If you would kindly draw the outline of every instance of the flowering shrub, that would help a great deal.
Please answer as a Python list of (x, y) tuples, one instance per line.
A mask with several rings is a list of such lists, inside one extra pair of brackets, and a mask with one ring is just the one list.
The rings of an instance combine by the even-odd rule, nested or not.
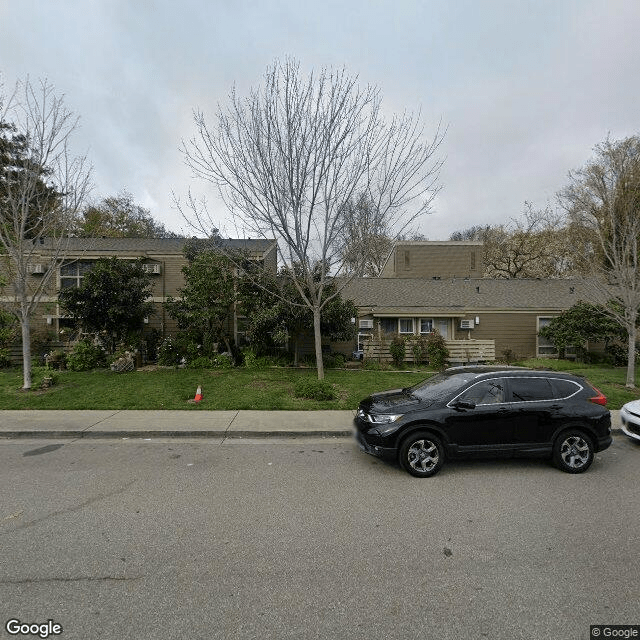
[(426, 348), (429, 361), (429, 365), (432, 369), (441, 370), (445, 370), (449, 356), (449, 352), (444, 338), (439, 332), (435, 331), (427, 335), (427, 344)]
[(392, 358), (395, 365), (399, 367), (403, 364), (406, 354), (406, 341), (404, 337), (398, 335), (393, 338), (390, 344), (389, 349)]
[(162, 366), (177, 366), (180, 362), (182, 356), (175, 342), (171, 337), (166, 337), (160, 344), (158, 348), (158, 364)]

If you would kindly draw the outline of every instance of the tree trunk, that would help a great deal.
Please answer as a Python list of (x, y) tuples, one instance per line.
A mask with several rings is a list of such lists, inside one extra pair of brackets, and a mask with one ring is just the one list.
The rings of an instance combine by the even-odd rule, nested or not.
[(636, 327), (637, 314), (633, 314), (633, 317), (629, 327), (628, 336), (628, 357), (626, 381), (626, 388), (633, 389), (635, 388), (635, 347), (637, 330)]
[(314, 306), (313, 310), (314, 328), (315, 350), (318, 380), (324, 380), (324, 371), (322, 355), (321, 315), (319, 306)]
[(23, 390), (30, 390), (32, 385), (31, 364), (30, 324), (28, 314), (23, 313), (21, 317), (22, 352), (23, 358)]

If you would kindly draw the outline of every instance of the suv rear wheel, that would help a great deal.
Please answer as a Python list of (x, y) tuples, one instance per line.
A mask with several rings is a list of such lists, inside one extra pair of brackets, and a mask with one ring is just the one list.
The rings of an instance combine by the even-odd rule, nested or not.
[(435, 475), (441, 467), (444, 461), (444, 450), (440, 440), (430, 433), (426, 432), (416, 432), (405, 439), (400, 448), (399, 455), (399, 461), (401, 465), (407, 472), (416, 477), (429, 477)]
[(594, 455), (594, 447), (591, 439), (582, 430), (571, 430), (563, 433), (559, 436), (554, 444), (553, 451), (553, 458), (556, 465), (563, 471), (570, 473), (580, 473), (586, 471), (593, 461)]

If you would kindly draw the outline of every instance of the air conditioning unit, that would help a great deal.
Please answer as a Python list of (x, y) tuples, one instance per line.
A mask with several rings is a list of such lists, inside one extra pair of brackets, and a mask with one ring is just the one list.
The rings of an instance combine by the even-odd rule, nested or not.
[(360, 320), (359, 321), (359, 328), (362, 329), (373, 329), (373, 320), (369, 319), (362, 319)]
[(42, 274), (45, 272), (44, 265), (40, 264), (29, 264), (28, 266), (28, 270), (33, 274)]
[(159, 264), (146, 264), (142, 265), (144, 271), (151, 274), (160, 274), (161, 272), (161, 265)]
[(473, 329), (474, 327), (474, 320), (470, 319), (468, 320), (461, 320), (460, 324), (460, 328), (463, 329)]

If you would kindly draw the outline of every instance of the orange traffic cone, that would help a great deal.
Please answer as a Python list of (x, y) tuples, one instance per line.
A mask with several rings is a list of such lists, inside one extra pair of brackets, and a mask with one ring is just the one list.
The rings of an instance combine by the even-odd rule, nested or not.
[(201, 386), (199, 384), (196, 391), (196, 394), (194, 400), (195, 403), (199, 403), (203, 398)]

